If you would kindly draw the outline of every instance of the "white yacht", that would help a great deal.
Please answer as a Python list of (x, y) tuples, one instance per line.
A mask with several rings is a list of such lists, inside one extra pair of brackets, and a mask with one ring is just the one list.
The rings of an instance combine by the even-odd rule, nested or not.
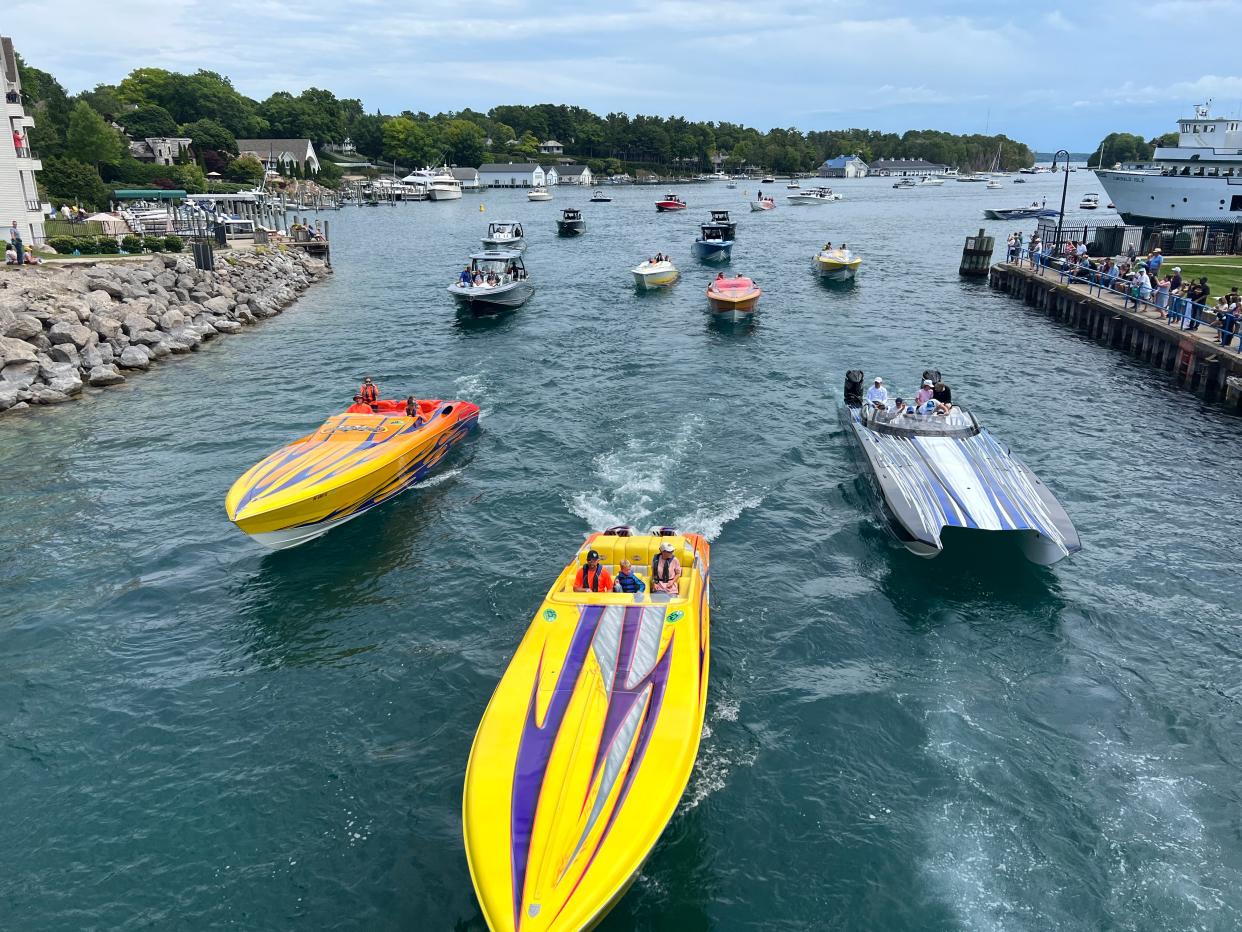
[(1210, 102), (1194, 107), (1194, 116), (1178, 120), (1179, 137), (1177, 146), (1158, 146), (1151, 161), (1143, 166), (1109, 170), (1095, 169), (1096, 175), (1110, 200), (1127, 223), (1141, 223), (1145, 221), (1201, 222), (1208, 221), (1235, 223), (1242, 219), (1242, 120), (1236, 117), (1210, 117)]
[(447, 167), (419, 169), (404, 177), (401, 181), (422, 191), (425, 199), (435, 201), (455, 200), (462, 198), (462, 189), (461, 182), (453, 176)]

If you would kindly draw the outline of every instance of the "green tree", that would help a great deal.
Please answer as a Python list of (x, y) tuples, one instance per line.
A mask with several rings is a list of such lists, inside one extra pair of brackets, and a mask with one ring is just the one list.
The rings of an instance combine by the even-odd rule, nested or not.
[(176, 136), (179, 132), (177, 124), (170, 113), (161, 106), (153, 104), (144, 104), (122, 114), (119, 121), (131, 138), (139, 139)]
[(36, 125), (26, 133), (33, 148), (45, 157), (63, 153), (64, 141), (72, 106), (64, 88), (51, 74), (28, 65), (18, 56), (17, 61), (26, 109), (35, 115)]
[(75, 159), (53, 156), (43, 160), (43, 168), (36, 176), (47, 200), (53, 203), (69, 203), (87, 208), (102, 209), (108, 205), (110, 192), (97, 171), (90, 165)]
[(409, 117), (401, 116), (388, 120), (383, 127), (383, 153), (387, 158), (400, 161), (413, 169), (429, 164), (438, 157), (438, 150), (431, 135), (423, 124)]
[(118, 163), (127, 148), (119, 133), (112, 127), (85, 101), (78, 101), (71, 112), (66, 135), (65, 151), (68, 156), (81, 162), (93, 165), (97, 168), (102, 164), (112, 165)]
[(449, 122), (444, 131), (443, 138), (448, 160), (459, 166), (476, 166), (483, 162), (486, 153), (485, 134), (475, 123), (462, 119), (454, 119)]
[(111, 85), (99, 84), (93, 90), (81, 92), (78, 99), (85, 101), (98, 113), (107, 120), (117, 120), (130, 106), (119, 97), (116, 86)]
[(320, 184), (326, 187), (333, 188), (338, 187), (343, 177), (343, 171), (336, 163), (329, 160), (322, 160), (320, 164), (320, 170), (315, 176), (315, 180)]
[(1100, 164), (1101, 158), (1109, 165), (1120, 162), (1144, 161), (1152, 157), (1155, 147), (1138, 135), (1115, 132), (1107, 135), (1088, 159), (1088, 164), (1093, 165)]
[(263, 181), (265, 173), (264, 164), (252, 155), (246, 155), (230, 161), (222, 173), (225, 179), (239, 183), (257, 185)]
[(209, 119), (203, 119), (180, 126), (181, 135), (191, 139), (193, 147), (201, 154), (206, 151), (211, 151), (226, 155), (236, 156), (238, 152), (236, 137), (225, 127), (216, 121)]
[(200, 70), (189, 76), (156, 68), (142, 68), (132, 72), (118, 84), (117, 92), (121, 99), (133, 104), (156, 104), (163, 107), (180, 123), (191, 123), (206, 119), (220, 123), (236, 136), (246, 137), (263, 135), (268, 129), (268, 123), (258, 115), (258, 105), (235, 90), (228, 79), (214, 72)]

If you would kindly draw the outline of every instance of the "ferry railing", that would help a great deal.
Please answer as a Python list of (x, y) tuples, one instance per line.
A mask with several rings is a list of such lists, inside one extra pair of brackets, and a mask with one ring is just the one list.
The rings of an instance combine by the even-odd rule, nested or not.
[(1242, 316), (1229, 313), (1217, 315), (1213, 306), (1192, 301), (1189, 297), (1162, 292), (1157, 288), (1150, 289), (1148, 297), (1143, 297), (1140, 287), (1118, 277), (1112, 277), (1095, 268), (1087, 268), (1073, 258), (1051, 254), (1042, 248), (1033, 253), (1027, 244), (1009, 251), (1009, 261), (1020, 266), (1027, 263), (1040, 278), (1055, 272), (1061, 284), (1086, 285), (1088, 294), (1122, 298), (1122, 309), (1152, 310), (1168, 324), (1181, 330), (1194, 331), (1203, 326), (1216, 332), (1216, 341), (1223, 347), (1231, 347), (1235, 336), (1239, 337), (1236, 352), (1242, 355), (1242, 335), (1239, 330)]

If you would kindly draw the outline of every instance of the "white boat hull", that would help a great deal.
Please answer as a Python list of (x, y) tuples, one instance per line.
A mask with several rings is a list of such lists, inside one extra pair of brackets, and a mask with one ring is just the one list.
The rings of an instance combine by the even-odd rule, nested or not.
[(481, 314), (495, 313), (518, 308), (528, 301), (535, 291), (534, 286), (527, 281), (517, 281), (496, 287), (478, 286), (466, 287), (456, 284), (449, 287), (449, 291), (462, 309)]
[(442, 201), (462, 199), (462, 192), (460, 188), (445, 188), (431, 187), (427, 193), (428, 199), (435, 201)]
[(293, 548), (323, 536), (331, 530), (368, 512), (369, 508), (340, 518), (303, 526), (253, 534), (249, 535), (253, 540), (273, 550), (281, 550)]
[(676, 269), (670, 271), (666, 270), (649, 272), (632, 270), (636, 287), (642, 290), (647, 290), (666, 287), (675, 283), (681, 277)]
[(1207, 222), (1230, 223), (1242, 221), (1242, 177), (1187, 177), (1137, 171), (1111, 170), (1096, 170), (1096, 175), (1111, 202), (1127, 223), (1148, 220), (1179, 222)]

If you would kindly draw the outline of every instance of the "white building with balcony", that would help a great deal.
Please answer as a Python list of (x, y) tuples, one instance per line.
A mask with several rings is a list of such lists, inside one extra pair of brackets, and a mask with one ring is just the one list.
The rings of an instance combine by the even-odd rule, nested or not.
[(4, 94), (4, 111), (7, 125), (0, 141), (0, 217), (4, 221), (0, 226), (6, 231), (12, 221), (16, 221), (24, 242), (32, 244), (42, 243), (44, 239), (43, 215), (35, 175), (43, 166), (30, 147), (28, 130), (35, 125), (33, 118), (25, 113), (16, 56), (10, 37), (0, 37), (0, 72), (3, 76)]

